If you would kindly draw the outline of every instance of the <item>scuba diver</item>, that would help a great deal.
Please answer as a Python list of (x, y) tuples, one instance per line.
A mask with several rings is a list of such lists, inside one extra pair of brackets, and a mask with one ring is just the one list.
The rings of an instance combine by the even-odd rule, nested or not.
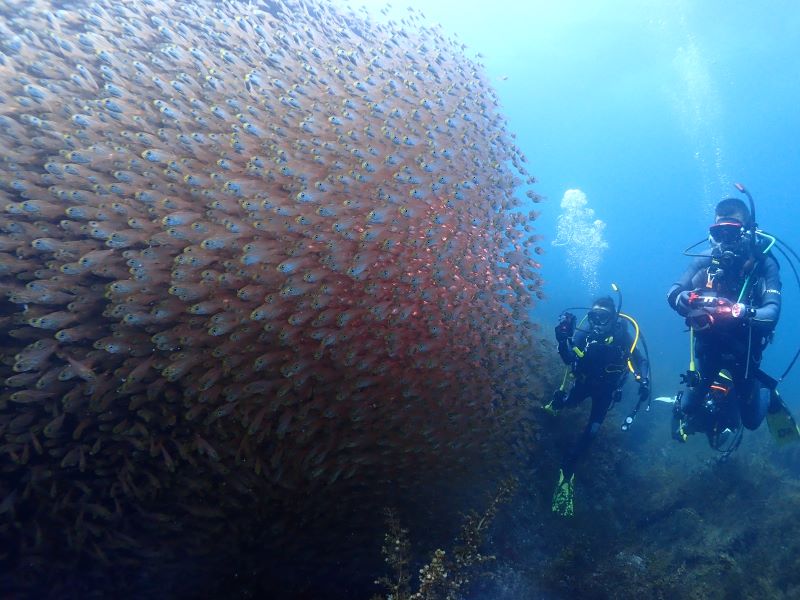
[[(778, 381), (765, 374), (760, 368), (763, 351), (770, 342), (781, 311), (781, 282), (778, 262), (771, 251), (777, 240), (757, 228), (753, 198), (742, 185), (736, 184), (737, 189), (748, 196), (750, 208), (739, 198), (725, 198), (715, 207), (715, 220), (709, 229), (710, 248), (698, 254), (688, 254), (700, 241), (683, 252), (695, 260), (668, 292), (667, 299), (671, 308), (686, 319), (690, 335), (690, 367), (682, 379), (689, 392), (677, 394), (673, 408), (672, 437), (684, 443), (692, 432), (707, 433), (711, 446), (727, 455), (737, 447), (741, 438), (742, 426), (754, 431), (769, 413), (782, 419), (784, 436), (797, 437), (797, 427), (776, 390)], [(738, 416), (729, 425), (713, 423), (715, 404), (733, 388), (732, 410), (738, 410)], [(731, 439), (724, 450), (721, 434)], [(771, 431), (773, 421), (768, 418)]]
[[(555, 414), (564, 407), (575, 406), (588, 397), (593, 398), (589, 421), (573, 447), (563, 461), (559, 473), (559, 478), (553, 497), (552, 510), (563, 516), (573, 516), (574, 473), (576, 463), (587, 451), (613, 403), (619, 401), (628, 372), (632, 372), (639, 385), (639, 402), (623, 428), (627, 428), (640, 405), (650, 397), (649, 362), (636, 347), (640, 337), (639, 326), (633, 318), (620, 312), (611, 297), (605, 296), (594, 301), (585, 317), (576, 328), (576, 318), (571, 312), (563, 312), (555, 329), (559, 355), (567, 366), (561, 386), (554, 394), (552, 400), (544, 407), (547, 412)], [(628, 328), (628, 320), (634, 325), (635, 335), (631, 337)], [(613, 289), (619, 293), (621, 306), (621, 294), (614, 284)]]

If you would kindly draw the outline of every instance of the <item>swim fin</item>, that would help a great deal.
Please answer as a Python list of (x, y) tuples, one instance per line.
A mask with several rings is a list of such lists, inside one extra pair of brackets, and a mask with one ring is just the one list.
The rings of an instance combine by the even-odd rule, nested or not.
[(779, 445), (783, 445), (800, 440), (800, 431), (794, 418), (783, 400), (777, 390), (771, 390), (770, 405), (766, 417), (767, 425), (772, 436)]
[(574, 473), (567, 480), (562, 469), (559, 470), (559, 480), (553, 495), (552, 508), (553, 512), (564, 517), (572, 517), (574, 514)]

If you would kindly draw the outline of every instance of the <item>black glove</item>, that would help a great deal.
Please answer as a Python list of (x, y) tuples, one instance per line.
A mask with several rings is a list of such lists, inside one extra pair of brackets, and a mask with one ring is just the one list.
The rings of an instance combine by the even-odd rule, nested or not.
[(650, 394), (650, 383), (648, 377), (642, 377), (639, 381), (639, 397), (642, 399), (647, 399)]
[(713, 313), (719, 301), (728, 302), (723, 298), (718, 298), (714, 295), (709, 295), (706, 290), (700, 288), (693, 290), (687, 290), (678, 294), (675, 299), (675, 309), (681, 315), (687, 318), (692, 312), (694, 317), (700, 310), (709, 314)]
[(677, 295), (675, 302), (675, 307), (677, 312), (682, 316), (686, 316), (691, 309), (691, 304), (692, 296), (693, 292), (689, 291), (684, 291)]
[(565, 341), (573, 335), (575, 330), (576, 318), (574, 315), (568, 312), (564, 312), (559, 318), (559, 322), (555, 328), (555, 334), (556, 340), (560, 343)]

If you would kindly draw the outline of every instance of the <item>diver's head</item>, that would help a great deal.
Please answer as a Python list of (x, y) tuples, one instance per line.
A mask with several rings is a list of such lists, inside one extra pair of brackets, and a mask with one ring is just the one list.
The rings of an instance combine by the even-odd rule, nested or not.
[(597, 299), (592, 303), (592, 307), (588, 313), (587, 318), (592, 333), (596, 335), (607, 335), (611, 333), (617, 320), (617, 315), (614, 303), (611, 297), (605, 296)]
[(715, 210), (715, 222), (709, 227), (709, 239), (711, 246), (711, 264), (708, 272), (714, 283), (715, 288), (732, 290), (740, 287), (743, 276), (753, 268), (755, 247), (755, 225), (750, 211), (743, 201), (737, 198), (726, 198), (718, 203)]
[(744, 202), (737, 198), (726, 198), (718, 203), (715, 210), (715, 222), (709, 227), (709, 237), (712, 247), (712, 252), (719, 257), (725, 256), (728, 262), (740, 259), (745, 259), (751, 254), (752, 226), (750, 212)]
[(741, 199), (732, 197), (721, 200), (717, 205), (715, 209), (715, 222), (731, 220), (738, 221), (743, 227), (748, 228), (751, 226), (751, 217), (750, 212), (746, 204)]

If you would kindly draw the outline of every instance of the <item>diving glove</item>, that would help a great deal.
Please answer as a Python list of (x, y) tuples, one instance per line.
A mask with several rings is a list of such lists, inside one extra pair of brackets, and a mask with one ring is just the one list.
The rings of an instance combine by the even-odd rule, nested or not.
[(556, 340), (560, 343), (565, 342), (574, 334), (576, 323), (576, 317), (572, 314), (568, 312), (564, 312), (559, 317), (559, 321), (554, 330)]
[(565, 391), (559, 388), (553, 393), (553, 397), (551, 401), (542, 408), (551, 415), (555, 415), (564, 407), (566, 396), (567, 395)]
[(639, 397), (643, 400), (647, 400), (650, 396), (651, 389), (650, 386), (650, 380), (646, 377), (641, 377), (639, 380)]
[(671, 422), (672, 438), (679, 442), (685, 443), (688, 439), (689, 432), (687, 426), (687, 418), (680, 405), (680, 400), (676, 399), (673, 408), (673, 412)]
[(559, 470), (559, 479), (553, 495), (552, 508), (553, 512), (565, 517), (572, 517), (574, 514), (574, 504), (573, 500), (574, 494), (574, 472), (570, 477), (568, 481), (565, 477), (562, 469)]

